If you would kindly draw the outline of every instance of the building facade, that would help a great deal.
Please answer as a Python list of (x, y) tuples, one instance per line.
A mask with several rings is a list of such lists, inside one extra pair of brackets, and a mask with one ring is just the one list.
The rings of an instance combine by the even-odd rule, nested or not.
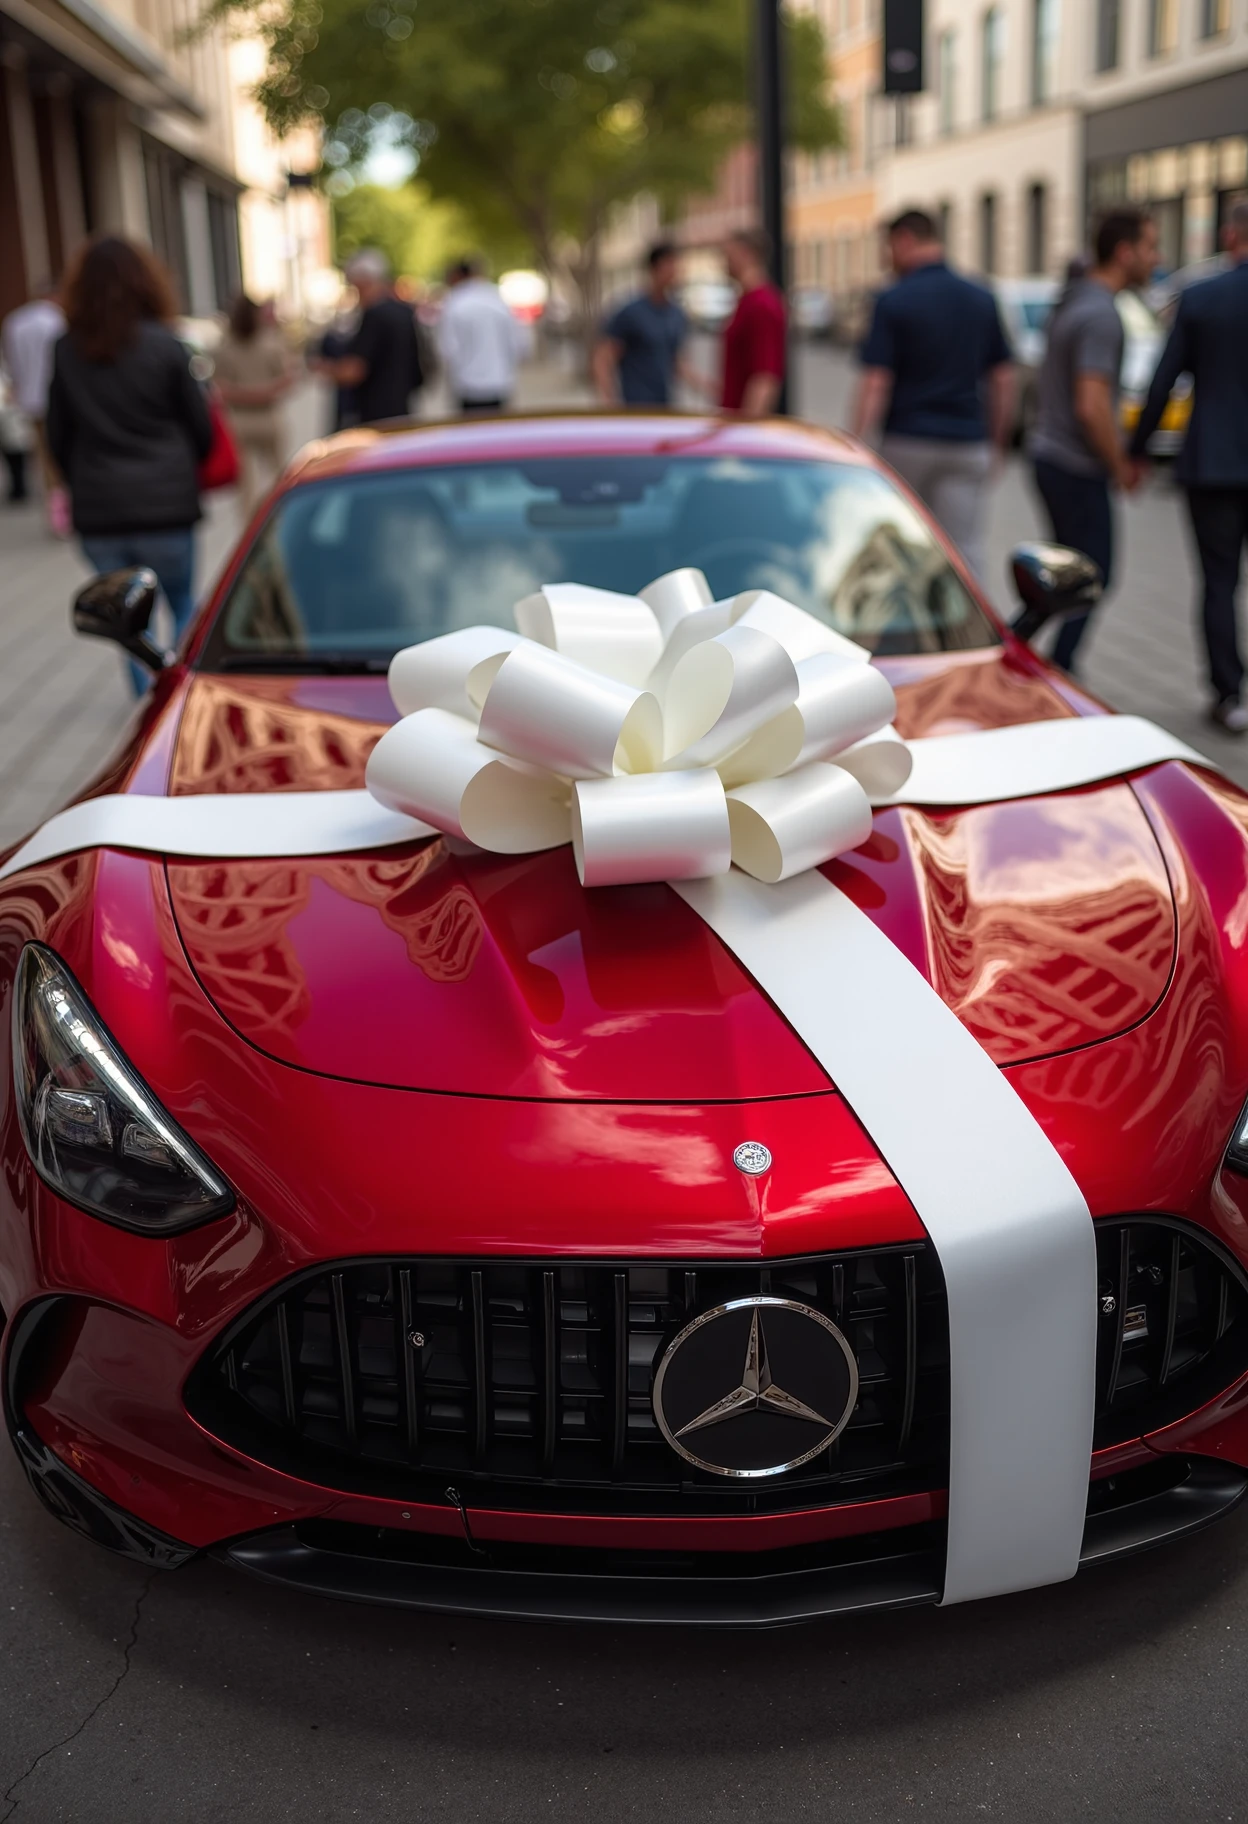
[(999, 277), (1056, 276), (1084, 241), (1081, 92), (1085, 83), (1090, 40), (1087, 9), (1082, 0), (932, 0), (928, 10), (927, 92), (898, 104), (896, 144), (880, 168), (880, 203), (886, 216), (913, 204), (925, 207), (943, 222), (952, 259), (967, 269)]
[(1068, 259), (1085, 248), (1091, 219), (1117, 202), (1147, 204), (1159, 221), (1163, 264), (1171, 269), (1211, 254), (1228, 206), (1248, 188), (1248, 0), (964, 0), (930, 0), (928, 11), (928, 88), (902, 108), (895, 146), (878, 162), (877, 183), (882, 215), (919, 203), (945, 220), (952, 257), (968, 268), (992, 276), (1060, 275)]
[(1219, 230), (1232, 204), (1248, 196), (1248, 0), (1148, 0), (1148, 4), (1127, 5), (1123, 0), (1096, 0), (1091, 65), (1086, 89), (1085, 162), (1088, 203), (1093, 212), (1124, 201), (1147, 205), (1159, 223), (1163, 260), (1171, 269), (1205, 259), (1215, 251)]
[[(245, 74), (224, 29), (187, 37), (197, 11), (194, 0), (0, 0), (0, 317), (60, 274), (81, 239), (90, 232), (115, 231), (150, 243), (174, 275), (182, 311), (195, 318), (213, 315), (239, 290), (244, 278), (239, 201), (250, 190), (284, 203), (288, 186), (284, 159), (266, 171), (239, 174), (237, 117), (247, 111)], [(323, 230), (311, 256), (323, 264), (326, 253)], [(267, 286), (288, 302), (291, 284)], [(313, 146), (308, 169), (318, 163)]]

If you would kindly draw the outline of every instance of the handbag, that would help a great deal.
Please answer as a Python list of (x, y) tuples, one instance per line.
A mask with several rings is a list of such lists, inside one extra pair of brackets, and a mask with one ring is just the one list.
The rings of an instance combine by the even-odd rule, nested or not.
[(201, 491), (206, 492), (233, 486), (239, 480), (240, 464), (237, 447), (224, 408), (211, 392), (208, 397), (208, 406), (212, 429), (212, 443), (198, 470), (198, 484)]

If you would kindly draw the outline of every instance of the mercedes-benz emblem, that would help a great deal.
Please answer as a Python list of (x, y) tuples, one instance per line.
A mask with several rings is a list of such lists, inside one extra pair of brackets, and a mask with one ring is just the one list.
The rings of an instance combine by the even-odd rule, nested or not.
[(656, 1419), (664, 1438), (686, 1461), (715, 1474), (739, 1479), (775, 1476), (809, 1461), (834, 1440), (851, 1417), (858, 1398), (858, 1368), (847, 1339), (832, 1321), (807, 1305), (782, 1298), (755, 1296), (733, 1301), (699, 1315), (674, 1338), (659, 1363), (652, 1396)]
[(748, 1176), (758, 1176), (767, 1172), (772, 1166), (772, 1153), (762, 1142), (746, 1141), (736, 1147), (733, 1154), (733, 1162), (739, 1171)]

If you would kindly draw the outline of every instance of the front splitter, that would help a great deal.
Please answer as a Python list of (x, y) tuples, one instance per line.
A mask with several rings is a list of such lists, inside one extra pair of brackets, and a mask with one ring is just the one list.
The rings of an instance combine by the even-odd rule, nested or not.
[[(779, 1627), (865, 1611), (907, 1608), (940, 1602), (943, 1586), (943, 1526), (916, 1528), (905, 1536), (909, 1547), (818, 1565), (729, 1576), (712, 1574), (703, 1560), (694, 1576), (677, 1567), (645, 1568), (646, 1554), (632, 1554), (627, 1570), (605, 1553), (602, 1568), (559, 1570), (537, 1561), (530, 1568), (498, 1561), (480, 1547), (466, 1547), (467, 1563), (442, 1556), (421, 1561), (413, 1536), (360, 1526), (311, 1524), (262, 1532), (216, 1549), (219, 1560), (271, 1582), (352, 1601), (487, 1618), (739, 1628)], [(1084, 1570), (1193, 1534), (1230, 1512), (1248, 1494), (1248, 1471), (1209, 1459), (1158, 1459), (1158, 1465), (1117, 1478), (1116, 1498), (1107, 1499), (1103, 1484), (1099, 1509), (1087, 1518), (1080, 1564)]]

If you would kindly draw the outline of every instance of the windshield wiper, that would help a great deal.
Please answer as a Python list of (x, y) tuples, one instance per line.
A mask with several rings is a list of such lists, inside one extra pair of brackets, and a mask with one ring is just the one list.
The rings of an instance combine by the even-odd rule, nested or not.
[(389, 670), (390, 655), (383, 656), (342, 653), (264, 652), (247, 654), (235, 652), (218, 655), (215, 662), (205, 667), (222, 672), (264, 674), (274, 673), (296, 675), (383, 675)]

